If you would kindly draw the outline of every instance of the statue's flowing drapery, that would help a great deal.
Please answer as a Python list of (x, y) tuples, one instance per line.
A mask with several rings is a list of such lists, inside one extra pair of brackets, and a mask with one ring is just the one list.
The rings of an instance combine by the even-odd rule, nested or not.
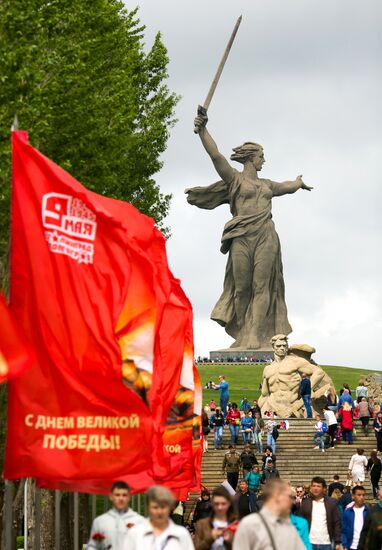
[[(211, 314), (211, 318), (224, 326), (227, 333), (235, 339), (233, 346), (248, 349), (257, 349), (268, 346), (272, 336), (279, 333), (288, 334), (293, 330), (288, 322), (280, 243), (272, 220), (271, 207), (273, 181), (262, 179), (250, 183), (256, 190), (256, 197), (266, 206), (249, 215), (238, 215), (236, 203), (239, 196), (245, 196), (245, 186), (249, 186), (242, 173), (234, 170), (234, 178), (229, 182), (220, 181), (206, 187), (197, 187), (187, 190), (189, 203), (203, 209), (213, 209), (222, 204), (229, 204), (233, 217), (224, 227), (221, 249), (222, 253), (229, 253), (226, 269), (223, 292)], [(234, 263), (241, 253), (250, 259), (253, 269), (250, 283), (251, 292), (243, 326), (238, 326), (235, 308), (235, 294)], [(266, 307), (262, 308), (265, 300), (258, 299), (259, 293), (267, 294)], [(234, 243), (235, 255), (231, 254)], [(264, 274), (264, 264), (268, 268)]]

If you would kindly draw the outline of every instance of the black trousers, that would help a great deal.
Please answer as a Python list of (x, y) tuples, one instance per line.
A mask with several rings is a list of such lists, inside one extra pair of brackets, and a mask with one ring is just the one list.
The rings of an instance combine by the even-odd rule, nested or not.
[(337, 424), (333, 424), (328, 426), (328, 433), (330, 437), (330, 446), (333, 447), (334, 447), (334, 435), (337, 429), (338, 425)]
[(373, 475), (373, 471), (370, 477), (373, 493), (373, 495), (376, 499), (379, 488), (380, 475), (374, 476)]
[(368, 433), (368, 428), (370, 419), (371, 418), (367, 416), (365, 417), (360, 417), (361, 422), (363, 427), (363, 429), (365, 433)]
[(235, 491), (236, 491), (237, 486), (238, 482), (239, 474), (238, 472), (227, 472), (227, 480), (228, 482)]

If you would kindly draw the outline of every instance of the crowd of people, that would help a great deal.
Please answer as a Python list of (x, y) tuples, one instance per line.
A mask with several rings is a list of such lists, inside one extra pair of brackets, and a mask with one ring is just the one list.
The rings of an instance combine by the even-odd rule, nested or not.
[[(208, 382), (209, 389), (220, 390), (220, 407), (213, 398), (203, 411), (203, 435), (207, 436), (212, 428), (214, 435), (214, 449), (221, 449), (223, 445), (223, 435), (225, 427), (229, 429), (231, 436), (231, 445), (238, 445), (240, 435), (244, 443), (252, 443), (259, 452), (263, 451), (264, 440), (276, 453), (276, 442), (278, 435), (279, 424), (272, 411), (268, 411), (263, 415), (256, 399), (251, 405), (245, 396), (239, 405), (229, 400), (229, 385), (224, 376), (220, 375), (218, 384)], [(314, 448), (325, 452), (326, 448), (334, 448), (336, 442), (341, 440), (349, 445), (353, 445), (354, 419), (360, 419), (363, 431), (367, 437), (370, 433), (370, 423), (372, 423), (372, 432), (376, 439), (376, 450), (382, 454), (382, 405), (376, 405), (372, 397), (368, 397), (368, 390), (361, 379), (353, 397), (349, 384), (344, 383), (338, 395), (328, 392), (322, 415), (316, 415), (313, 436)], [(311, 402), (311, 384), (309, 378), (303, 374), (300, 385), (300, 394), (304, 404), (307, 418), (312, 418), (313, 414)], [(204, 445), (204, 451), (208, 452), (208, 445)]]
[[(252, 491), (245, 480), (240, 481), (237, 491), (233, 493), (221, 484), (211, 493), (204, 488), (187, 525), (184, 521), (184, 514), (178, 512), (179, 505), (168, 488), (160, 486), (151, 487), (147, 493), (147, 518), (130, 509), (130, 488), (124, 481), (118, 481), (113, 484), (110, 495), (111, 509), (94, 520), (87, 546), (88, 550), (248, 550), (380, 550), (382, 546), (382, 489), (377, 492), (377, 503), (371, 507), (365, 503), (365, 487), (356, 484), (353, 488), (343, 486), (336, 475), (328, 488), (325, 479), (315, 475), (309, 485), (291, 486), (287, 481), (277, 478), (267, 480), (260, 492)], [(347, 490), (338, 500), (335, 495), (342, 487)]]
[[(212, 414), (208, 417), (208, 411), (204, 410), (202, 416), (202, 423), (203, 435), (207, 436), (212, 428), (214, 435), (214, 450), (223, 449), (223, 435), (225, 427), (228, 427), (230, 433), (232, 445), (237, 445), (241, 439), (244, 444), (253, 444), (258, 452), (263, 452), (264, 442), (276, 452), (276, 442), (278, 435), (278, 430), (281, 426), (271, 411), (264, 417), (262, 417), (260, 407), (255, 399), (251, 405), (243, 400), (239, 408), (236, 403), (228, 403), (226, 414), (222, 408), (210, 403)], [(208, 446), (206, 446), (203, 451), (208, 452)]]
[(260, 481), (263, 485), (252, 485), (245, 479), (240, 480), (236, 493), (221, 485), (211, 493), (205, 488), (191, 516), (190, 530), (194, 535), (195, 550), (233, 549), (238, 550), (281, 550), (285, 548), (299, 550), (380, 550), (382, 546), (382, 488), (376, 492), (376, 505), (368, 505), (365, 501), (366, 489), (362, 484), (348, 485), (342, 484), (338, 475), (334, 475), (332, 483), (327, 486), (326, 480), (319, 476), (313, 477), (310, 484), (293, 486), (278, 476)]
[[(380, 455), (382, 451), (382, 412), (376, 408), (367, 395), (367, 389), (360, 384), (353, 398), (350, 388), (345, 384), (337, 397), (327, 395), (327, 404), (322, 415), (315, 415), (312, 437), (314, 449), (324, 451), (333, 447), (338, 443), (353, 444), (354, 417), (360, 418), (365, 435), (369, 435), (371, 420), (377, 448), (367, 458), (363, 449), (359, 446), (350, 458), (346, 480), (335, 474), (328, 487), (324, 478), (315, 475), (309, 484), (299, 484), (295, 487), (286, 479), (281, 478), (277, 465), (277, 440), (281, 429), (288, 428), (288, 421), (278, 419), (271, 410), (263, 414), (256, 400), (251, 403), (244, 397), (239, 404), (229, 401), (229, 386), (224, 376), (220, 376), (218, 385), (211, 382), (210, 388), (220, 391), (220, 405), (212, 400), (202, 413), (203, 451), (208, 452), (208, 435), (212, 430), (214, 449), (224, 449), (223, 433), (228, 428), (230, 443), (221, 461), (222, 483), (210, 492), (205, 486), (189, 513), (185, 514), (185, 503), (177, 502), (166, 487), (153, 487), (147, 492), (148, 517), (144, 518), (129, 508), (130, 489), (123, 481), (114, 484), (110, 497), (112, 508), (94, 521), (87, 548), (130, 550), (176, 550), (180, 549), (213, 550), (382, 550), (382, 490), (379, 486), (382, 467)], [(313, 413), (310, 397), (310, 380), (302, 376), (301, 390), (307, 417), (312, 419)], [(370, 478), (375, 504), (366, 503), (365, 476)]]

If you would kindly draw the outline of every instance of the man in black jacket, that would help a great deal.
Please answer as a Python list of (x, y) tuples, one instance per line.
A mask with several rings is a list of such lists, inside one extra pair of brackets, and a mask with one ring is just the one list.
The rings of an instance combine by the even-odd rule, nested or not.
[(248, 485), (246, 481), (242, 480), (239, 484), (239, 490), (234, 497), (234, 502), (239, 520), (251, 513), (257, 512), (259, 509), (257, 502), (257, 498), (255, 493), (249, 490)]
[(313, 550), (332, 550), (332, 545), (334, 542), (336, 550), (341, 550), (341, 516), (336, 501), (325, 494), (327, 485), (324, 479), (320, 477), (314, 477), (311, 482), (310, 491), (311, 497), (305, 499), (302, 503), (300, 509), (300, 516), (304, 517), (309, 522), (309, 536)]
[(265, 483), (271, 479), (279, 478), (280, 476), (279, 472), (275, 467), (274, 463), (271, 459), (267, 464), (267, 466), (263, 469), (262, 482), (263, 483)]
[(243, 478), (245, 478), (248, 472), (252, 470), (253, 465), (258, 464), (258, 462), (255, 455), (254, 454), (250, 449), (250, 445), (246, 444), (243, 451), (240, 456), (241, 464), (243, 471)]

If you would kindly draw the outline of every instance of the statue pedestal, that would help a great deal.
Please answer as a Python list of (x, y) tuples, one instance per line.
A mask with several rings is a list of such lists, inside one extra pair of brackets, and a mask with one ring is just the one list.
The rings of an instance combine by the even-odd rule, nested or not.
[(260, 362), (273, 361), (274, 354), (273, 350), (270, 346), (269, 348), (263, 348), (255, 350), (253, 348), (252, 350), (243, 348), (231, 348), (218, 350), (214, 351), (210, 351), (210, 360), (216, 362), (240, 362), (249, 361), (253, 362), (257, 361)]

